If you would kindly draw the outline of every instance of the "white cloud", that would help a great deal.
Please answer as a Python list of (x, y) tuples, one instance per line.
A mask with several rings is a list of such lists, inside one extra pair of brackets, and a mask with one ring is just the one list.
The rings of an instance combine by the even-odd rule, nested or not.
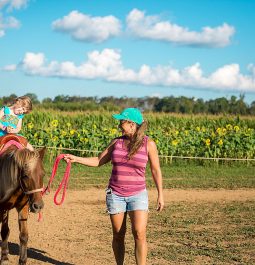
[(77, 67), (73, 62), (67, 61), (61, 63), (54, 61), (50, 62), (47, 66), (45, 56), (41, 53), (26, 53), (24, 58), (21, 64), (23, 70), (28, 74), (34, 75), (51, 76), (61, 77), (68, 78), (68, 77), (90, 79), (101, 78), (106, 79), (112, 75), (116, 75), (121, 68), (120, 53), (116, 51), (109, 49), (104, 49), (101, 53), (98, 51), (93, 51), (88, 54), (88, 60), (82, 64)]
[[(27, 4), (29, 0), (0, 0), (0, 11), (3, 10), (0, 14), (0, 38), (4, 36), (5, 36), (5, 31), (8, 29), (13, 28), (11, 29), (16, 29), (20, 27), (20, 23), (15, 17), (11, 16), (6, 16), (6, 13), (7, 12), (11, 12), (15, 9), (20, 9), (27, 6)], [(5, 8), (6, 10), (6, 12), (5, 13)]]
[(104, 41), (112, 37), (119, 36), (121, 29), (121, 24), (119, 20), (113, 16), (97, 17), (92, 17), (88, 15), (81, 13), (77, 11), (72, 11), (66, 16), (53, 22), (52, 26), (54, 30), (62, 32), (69, 33), (74, 39), (82, 41), (95, 42), (99, 43)]
[(254, 79), (255, 79), (255, 65), (253, 64), (249, 64), (247, 68), (251, 73), (252, 74)]
[(11, 28), (16, 29), (20, 27), (20, 23), (16, 18), (12, 17), (8, 17), (4, 18), (0, 13), (0, 37), (3, 37), (5, 34), (6, 29), (10, 29)]
[(4, 71), (7, 71), (11, 72), (12, 71), (16, 71), (17, 67), (17, 65), (15, 64), (10, 64), (12, 65), (7, 65), (1, 69)]
[(43, 65), (45, 60), (45, 57), (43, 53), (36, 53), (38, 54), (27, 52), (29, 53), (26, 53), (24, 58), (23, 61), (24, 70), (26, 70), (28, 72), (33, 73), (33, 70), (39, 69), (44, 66)]
[(192, 88), (217, 90), (227, 90), (245, 92), (255, 92), (255, 66), (251, 64), (248, 67), (251, 73), (246, 75), (240, 73), (240, 68), (238, 64), (231, 64), (222, 66), (209, 75), (205, 77), (199, 62), (181, 69), (177, 69), (171, 66), (160, 65), (153, 67), (144, 64), (138, 70), (130, 69), (124, 67), (121, 58), (121, 53), (119, 50), (105, 49), (100, 52), (96, 50), (88, 53), (88, 59), (81, 64), (77, 65), (70, 61), (66, 61), (62, 62), (52, 61), (48, 63), (43, 53), (26, 53), (22, 62), (18, 65), (27, 75), (35, 75), (51, 77), (89, 79), (99, 79), (110, 82), (114, 82), (134, 84), (141, 84), (147, 86), (181, 87)]
[(0, 9), (4, 8), (5, 6), (9, 4), (10, 0), (0, 0)]
[(230, 44), (230, 39), (235, 32), (235, 28), (223, 22), (223, 25), (213, 28), (208, 26), (202, 28), (201, 32), (191, 31), (187, 28), (172, 23), (168, 21), (161, 21), (160, 16), (146, 16), (144, 12), (137, 9), (133, 9), (128, 15), (126, 19), (127, 27), (128, 31), (133, 35), (138, 38), (163, 41), (170, 42), (181, 45), (201, 46), (210, 47), (222, 47), (226, 46)]
[(27, 6), (27, 5), (29, 1), (30, 0), (0, 0), (0, 9), (2, 9), (6, 7), (7, 7), (7, 11), (9, 12), (13, 10), (14, 9), (20, 9)]

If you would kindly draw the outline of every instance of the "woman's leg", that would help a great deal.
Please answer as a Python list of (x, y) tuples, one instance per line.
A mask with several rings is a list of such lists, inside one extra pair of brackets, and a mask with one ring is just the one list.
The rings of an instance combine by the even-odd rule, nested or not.
[(111, 214), (110, 217), (112, 225), (113, 236), (112, 245), (113, 250), (116, 262), (117, 265), (123, 265), (124, 263), (125, 247), (125, 243), (126, 223), (126, 219), (127, 213), (125, 212), (126, 213)]
[(148, 216), (148, 211), (138, 210), (134, 210), (136, 211), (130, 211), (129, 214), (131, 220), (132, 228), (132, 232), (134, 237), (135, 243), (135, 252), (136, 264), (139, 265), (145, 265), (146, 263), (147, 252), (146, 231)]

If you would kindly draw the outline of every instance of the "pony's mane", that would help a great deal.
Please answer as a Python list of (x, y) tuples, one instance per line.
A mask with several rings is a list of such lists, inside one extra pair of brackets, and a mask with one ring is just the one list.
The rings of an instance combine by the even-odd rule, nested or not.
[(15, 148), (9, 148), (5, 151), (5, 155), (10, 156), (8, 157), (13, 157), (15, 161), (19, 167), (25, 170), (30, 170), (35, 167), (37, 162), (39, 158), (39, 153), (36, 151), (31, 151), (26, 148), (18, 149), (14, 147)]
[(40, 176), (42, 172), (39, 171), (43, 170), (41, 156), (41, 152), (36, 150), (35, 151), (31, 151), (26, 148), (19, 149), (15, 146), (9, 146), (0, 156), (0, 198), (2, 193), (9, 189), (14, 187), (18, 187), (20, 179), (25, 175), (28, 177), (36, 175)]
[(39, 153), (36, 151), (31, 151), (26, 148), (22, 149), (17, 149), (14, 155), (14, 157), (18, 164), (22, 164), (25, 161), (33, 160), (37, 160), (39, 157)]
[(17, 149), (17, 150), (14, 155), (14, 158), (18, 165), (26, 171), (30, 171), (31, 170), (35, 167), (36, 167), (38, 159), (39, 159), (39, 153), (36, 151), (31, 151), (26, 148), (22, 149)]

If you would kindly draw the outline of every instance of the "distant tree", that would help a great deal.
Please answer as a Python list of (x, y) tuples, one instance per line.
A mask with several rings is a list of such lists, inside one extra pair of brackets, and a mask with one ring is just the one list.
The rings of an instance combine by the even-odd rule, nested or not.
[(175, 99), (172, 95), (171, 97), (165, 97), (161, 99), (155, 104), (154, 109), (155, 111), (160, 112), (178, 112), (179, 109), (176, 98)]
[(229, 113), (229, 103), (227, 99), (223, 97), (207, 101), (206, 104), (208, 104), (208, 113), (215, 114), (225, 113)]
[(193, 111), (194, 100), (189, 98), (185, 97), (182, 96), (177, 99), (179, 103), (179, 111), (177, 112), (184, 113), (182, 114), (186, 113), (190, 114), (194, 112)]
[(61, 102), (68, 102), (69, 100), (69, 96), (67, 95), (59, 95), (55, 97), (53, 101), (54, 103)]
[(160, 99), (157, 97), (144, 97), (142, 98), (138, 98), (137, 101), (138, 107), (143, 110), (152, 111), (154, 109), (154, 105), (158, 103)]
[(203, 113), (207, 113), (208, 109), (208, 105), (206, 104), (205, 104), (204, 100), (199, 98), (200, 99), (195, 100), (194, 98), (193, 112), (194, 114)]
[(16, 94), (12, 94), (9, 96), (4, 96), (2, 99), (2, 103), (3, 105), (10, 104), (15, 100), (16, 97), (17, 99), (17, 95)]
[(236, 110), (234, 109), (236, 109), (236, 105), (237, 97), (235, 96), (231, 96), (229, 103), (230, 109), (230, 113), (235, 114), (236, 114)]
[[(241, 94), (238, 99), (236, 96), (232, 96), (229, 100), (224, 97), (213, 99), (206, 101), (202, 99), (190, 98), (182, 96), (180, 97), (174, 97), (172, 96), (160, 98), (156, 97), (140, 97), (142, 98), (126, 97), (126, 96), (118, 98), (112, 96), (99, 98), (100, 97), (86, 97), (62, 95), (56, 96), (53, 100), (48, 97), (42, 100), (41, 104), (36, 95), (32, 93), (25, 94), (30, 97), (34, 104), (40, 104), (41, 108), (64, 110), (66, 111), (71, 110), (89, 111), (90, 110), (99, 110), (118, 111), (127, 107), (137, 107), (144, 111), (167, 112), (194, 114), (202, 113), (215, 114), (227, 113), (232, 114), (239, 115), (255, 115), (255, 100), (249, 105), (244, 102), (244, 95)], [(0, 105), (4, 105), (12, 102), (18, 96), (13, 94), (0, 98)]]
[(31, 100), (33, 104), (39, 104), (40, 102), (38, 99), (37, 95), (33, 93), (28, 93), (24, 95), (30, 97)]
[(45, 97), (42, 101), (42, 103), (52, 103), (52, 99), (48, 97), (46, 99)]
[(239, 98), (236, 102), (235, 109), (235, 114), (237, 114), (246, 115), (248, 112), (248, 107), (246, 103), (244, 102), (244, 98), (245, 96), (241, 94)]
[(250, 106), (249, 110), (249, 114), (254, 115), (255, 115), (255, 101), (253, 101)]

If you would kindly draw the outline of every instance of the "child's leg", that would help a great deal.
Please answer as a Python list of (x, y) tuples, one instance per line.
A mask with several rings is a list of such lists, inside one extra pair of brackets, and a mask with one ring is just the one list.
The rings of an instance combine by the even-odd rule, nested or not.
[(33, 146), (29, 143), (28, 142), (26, 148), (30, 150), (30, 151), (34, 151), (34, 150)]

